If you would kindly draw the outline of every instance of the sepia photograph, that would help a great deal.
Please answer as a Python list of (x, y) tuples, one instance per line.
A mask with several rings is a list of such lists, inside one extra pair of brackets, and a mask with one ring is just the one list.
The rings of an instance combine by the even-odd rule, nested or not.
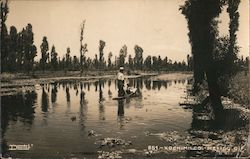
[(249, 51), (250, 23), (249, 18), (250, 0), (0, 0), (0, 30), (1, 34), (0, 47), (1, 62), (0, 67), (0, 111), (1, 115), (0, 148), (0, 158), (7, 159), (66, 158), (81, 159), (140, 159), (197, 158), (250, 158), (250, 102)]

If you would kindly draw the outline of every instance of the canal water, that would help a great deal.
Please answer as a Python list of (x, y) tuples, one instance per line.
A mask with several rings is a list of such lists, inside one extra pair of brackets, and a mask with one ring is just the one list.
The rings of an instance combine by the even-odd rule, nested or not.
[[(184, 156), (214, 155), (219, 151), (215, 150), (189, 150), (175, 151), (170, 149), (166, 152), (159, 152), (158, 148), (151, 151), (152, 146), (165, 147), (170, 146), (174, 147), (177, 146), (181, 147), (208, 144), (212, 145), (225, 144), (232, 147), (236, 145), (236, 139), (222, 139), (238, 132), (240, 138), (244, 137), (245, 125), (243, 119), (237, 119), (234, 127), (228, 127), (224, 121), (225, 128), (217, 129), (211, 132), (215, 124), (210, 122), (206, 115), (200, 116), (204, 111), (200, 112), (191, 108), (180, 106), (180, 103), (185, 103), (189, 97), (187, 89), (189, 85), (190, 80), (189, 76), (178, 79), (161, 78), (155, 77), (131, 78), (127, 80), (130, 85), (138, 89), (139, 96), (133, 98), (121, 100), (113, 100), (117, 95), (118, 90), (116, 80), (108, 79), (102, 79), (86, 81), (71, 82), (67, 81), (53, 82), (35, 85), (33, 91), (24, 91), (20, 94), (2, 97), (2, 120), (3, 152), (5, 156), (29, 158), (38, 157), (46, 158), (69, 157), (104, 158), (110, 155), (116, 155), (117, 158), (126, 156), (135, 157), (149, 157), (156, 156), (160, 157), (173, 156), (186, 157)], [(27, 150), (11, 150), (9, 145), (27, 145), (31, 147)], [(229, 152), (229, 156), (238, 152)], [(234, 112), (229, 113), (239, 115)]]

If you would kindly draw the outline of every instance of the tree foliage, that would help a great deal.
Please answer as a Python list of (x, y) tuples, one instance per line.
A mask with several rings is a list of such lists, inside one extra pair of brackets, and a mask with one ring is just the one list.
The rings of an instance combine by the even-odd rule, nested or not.
[(99, 68), (103, 68), (104, 64), (104, 48), (106, 44), (105, 41), (101, 40), (99, 42), (99, 66), (98, 64)]
[(239, 23), (239, 15), (238, 8), (240, 1), (241, 0), (227, 0), (227, 2), (228, 6), (227, 11), (229, 14), (229, 20), (230, 18), (229, 27), (229, 42), (228, 53), (227, 53), (225, 58), (226, 64), (228, 67), (228, 69), (227, 74), (231, 76), (232, 75), (234, 75), (236, 71), (234, 70), (235, 68), (235, 62), (237, 59), (237, 55), (239, 50), (237, 46), (237, 36), (236, 32), (238, 31)]
[(112, 59), (111, 59), (113, 55), (112, 52), (109, 52), (108, 57), (108, 68), (111, 68), (112, 66)]
[(36, 55), (37, 51), (36, 46), (32, 43), (34, 43), (34, 37), (33, 37), (34, 35), (32, 29), (32, 25), (30, 24), (29, 23), (26, 27), (26, 28), (23, 33), (24, 45), (24, 67), (27, 72), (30, 72), (32, 70), (34, 62), (34, 59)]
[(124, 44), (120, 50), (119, 57), (119, 66), (124, 66), (125, 62), (125, 59), (127, 55), (127, 46), (125, 45)]
[(41, 54), (40, 65), (43, 71), (45, 70), (46, 66), (49, 56), (48, 49), (49, 51), (49, 45), (47, 39), (46, 35), (45, 37), (44, 35), (42, 42), (41, 46), (40, 44)]
[(51, 58), (51, 65), (53, 70), (57, 70), (58, 66), (58, 52), (57, 54), (54, 44), (51, 49), (51, 54), (50, 52)]
[(83, 44), (84, 36), (84, 32), (85, 24), (86, 20), (84, 20), (81, 25), (81, 29), (80, 32), (81, 30), (80, 37), (80, 63), (81, 73), (82, 73), (84, 68), (86, 68), (86, 55), (85, 55), (88, 50), (87, 48), (87, 44), (85, 44), (87, 43)]
[(7, 0), (7, 2), (1, 1), (0, 6), (1, 7), (0, 10), (1, 18), (0, 16), (1, 24), (1, 47), (0, 45), (1, 49), (1, 71), (9, 71), (7, 70), (8, 58), (8, 51), (9, 53), (8, 46), (8, 40), (9, 42), (8, 32), (5, 22), (6, 22), (8, 13), (9, 13), (8, 2)]
[(143, 50), (140, 46), (136, 45), (135, 44), (134, 50), (135, 52), (134, 65), (136, 69), (141, 69), (142, 71), (143, 59)]
[(194, 63), (194, 70), (195, 88), (197, 88), (197, 84), (202, 82), (204, 78), (204, 73), (206, 74), (209, 91), (209, 94), (212, 105), (216, 113), (221, 111), (223, 108), (221, 102), (220, 95), (221, 95), (218, 85), (218, 75), (217, 71), (218, 69), (215, 64), (213, 57), (213, 52), (215, 44), (216, 38), (216, 25), (215, 18), (218, 17), (221, 11), (222, 4), (220, 0), (186, 0), (184, 5), (180, 8), (188, 23), (190, 44), (191, 44), (192, 51)]
[(16, 27), (12, 26), (10, 27), (9, 44), (8, 63), (7, 62), (8, 66), (10, 72), (17, 71), (18, 67), (17, 69), (16, 61), (18, 54), (18, 35)]

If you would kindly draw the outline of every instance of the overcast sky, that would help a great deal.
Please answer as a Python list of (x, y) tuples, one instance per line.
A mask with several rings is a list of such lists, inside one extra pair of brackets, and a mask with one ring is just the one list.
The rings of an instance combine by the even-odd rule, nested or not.
[[(79, 56), (80, 41), (79, 43), (80, 33), (80, 25), (83, 20), (86, 19), (84, 42), (88, 43), (88, 53), (85, 55), (93, 58), (95, 54), (98, 54), (98, 50), (99, 40), (103, 40), (107, 43), (104, 50), (105, 58), (110, 51), (117, 56), (121, 47), (125, 44), (128, 46), (128, 54), (134, 55), (134, 49), (135, 43), (144, 49), (144, 58), (148, 55), (160, 55), (163, 57), (167, 56), (173, 60), (186, 60), (186, 56), (191, 52), (187, 34), (188, 32), (186, 20), (179, 10), (179, 6), (185, 2), (182, 0), (42, 0), (11, 0), (9, 3), (10, 12), (8, 15), (7, 24), (9, 28), (13, 24), (19, 31), (29, 23), (31, 23), (33, 27), (35, 45), (37, 46), (38, 51), (36, 59), (39, 59), (41, 55), (40, 50), (40, 46), (43, 36), (47, 36), (50, 48), (54, 44), (61, 58), (66, 52), (66, 48), (70, 46), (71, 54)], [(240, 23), (238, 35), (238, 42), (241, 47), (240, 55), (249, 56), (249, 0), (241, 0), (240, 8)], [(222, 22), (220, 25), (220, 34), (224, 35), (228, 34), (228, 16), (224, 10), (220, 18)]]

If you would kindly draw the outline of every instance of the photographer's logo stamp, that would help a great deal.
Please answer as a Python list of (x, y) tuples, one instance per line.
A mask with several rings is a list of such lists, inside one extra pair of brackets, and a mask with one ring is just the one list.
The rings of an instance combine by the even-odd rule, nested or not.
[(10, 144), (9, 146), (9, 150), (15, 151), (16, 150), (21, 151), (25, 151), (30, 150), (33, 146), (33, 144), (22, 144), (18, 145), (14, 144)]

